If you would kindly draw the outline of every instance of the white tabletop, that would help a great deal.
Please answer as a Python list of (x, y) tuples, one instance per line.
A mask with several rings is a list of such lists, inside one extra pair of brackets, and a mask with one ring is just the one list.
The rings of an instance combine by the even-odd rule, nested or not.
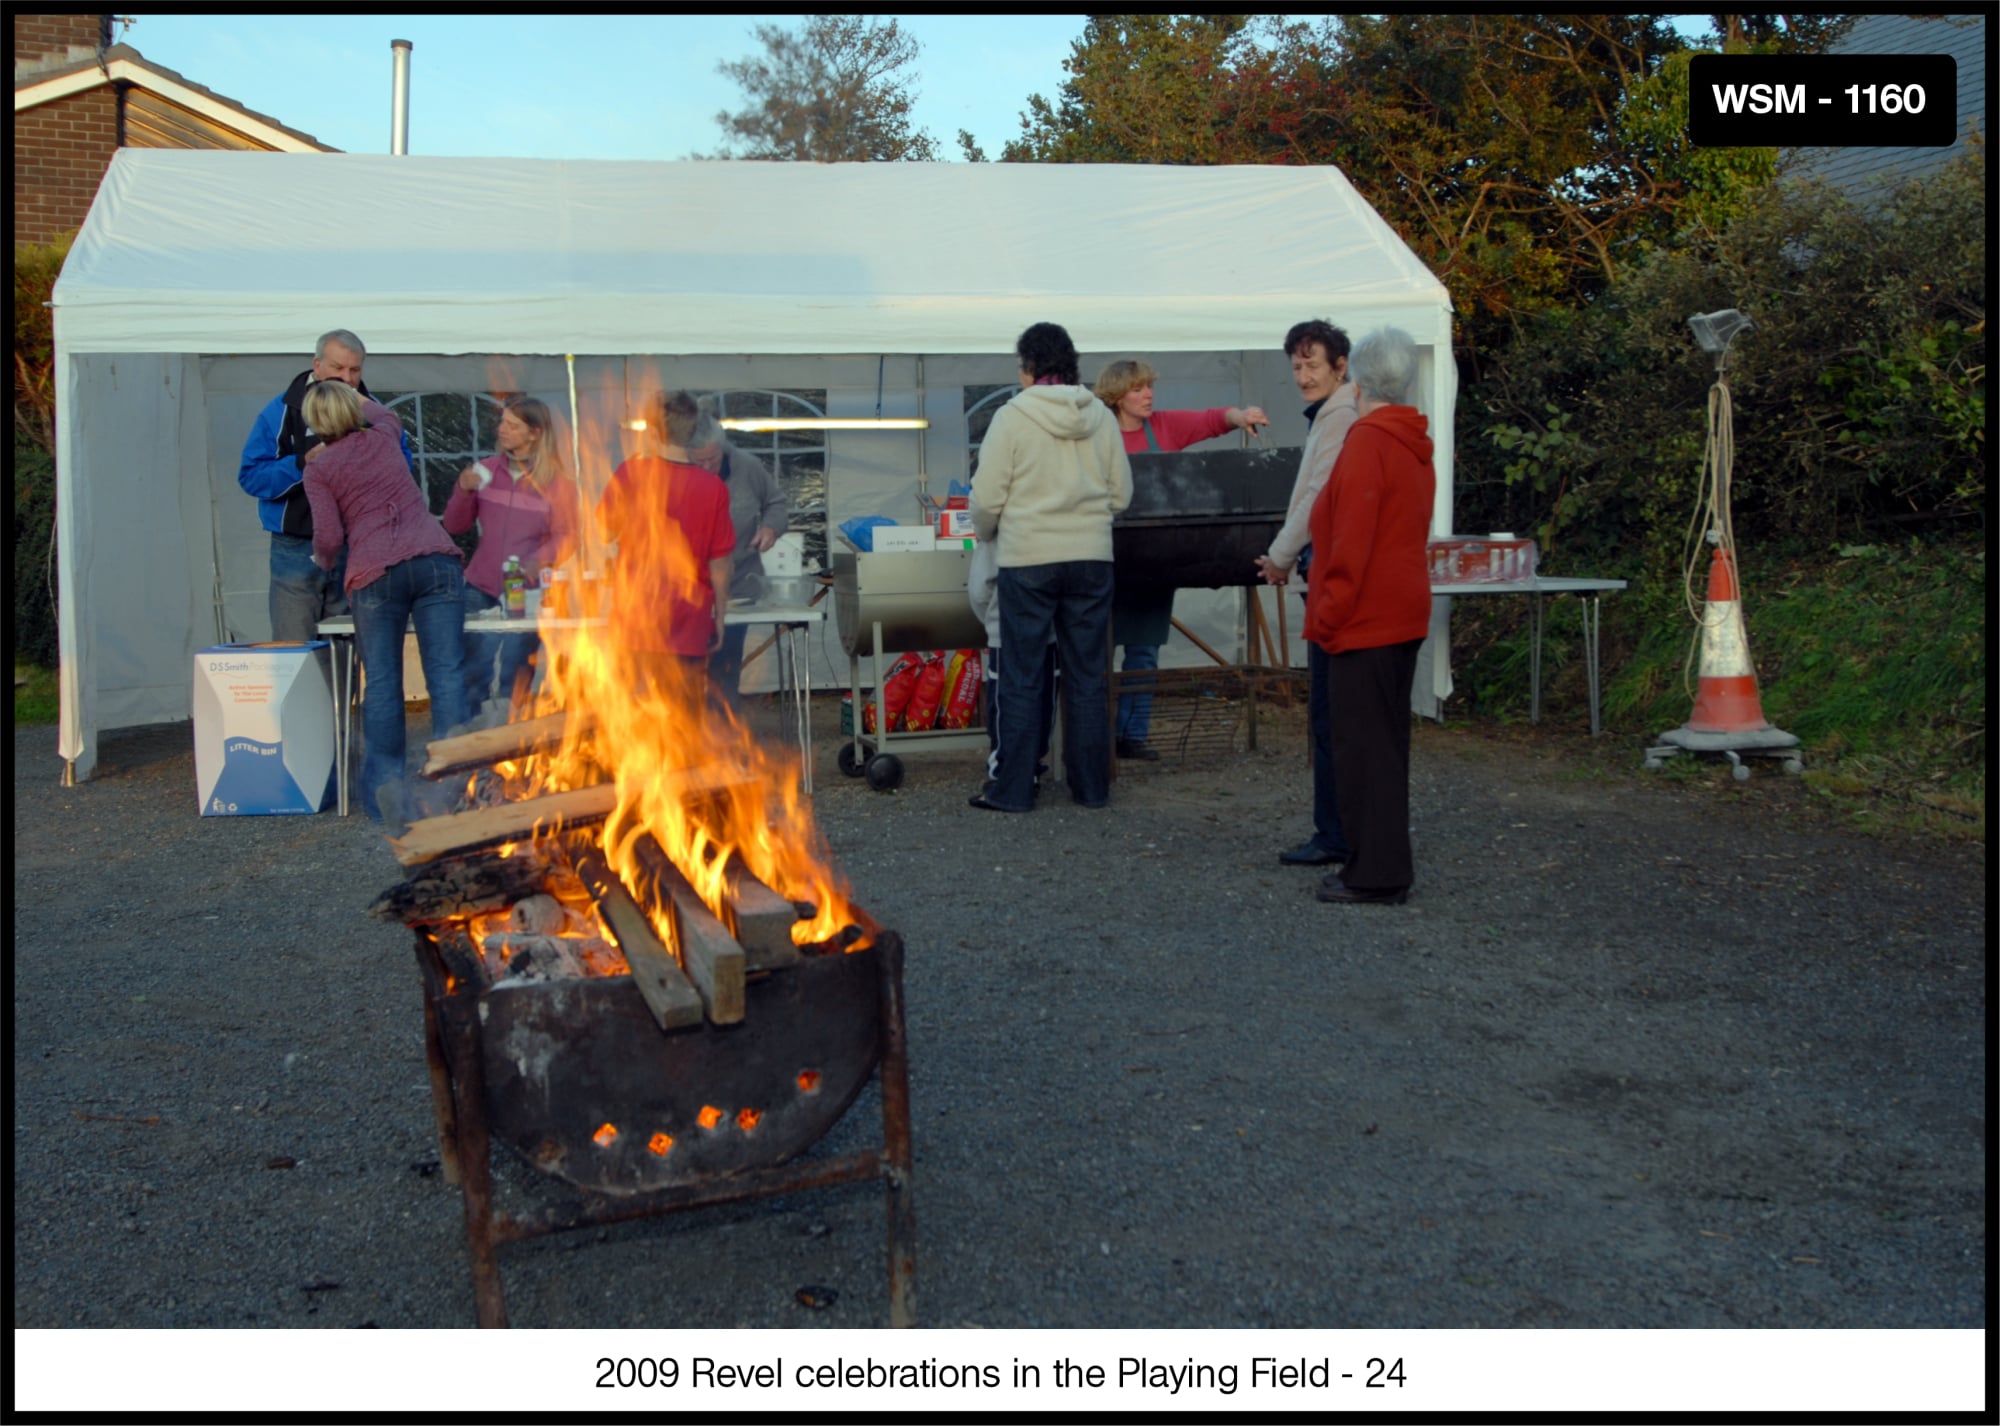
[[(478, 633), (532, 633), (543, 627), (562, 628), (600, 627), (609, 622), (603, 618), (546, 618), (538, 622), (524, 618), (511, 618), (495, 609), (463, 620), (464, 629)], [(352, 637), (355, 632), (353, 615), (343, 615), (320, 621), (316, 627), (319, 634), (330, 637)]]
[(1490, 594), (1590, 592), (1615, 591), (1627, 588), (1627, 581), (1614, 579), (1592, 579), (1568, 577), (1534, 576), (1527, 580), (1494, 582), (1433, 583), (1430, 591), (1435, 595), (1467, 595)]
[[(511, 618), (496, 610), (467, 617), (462, 627), (469, 632), (492, 634), (528, 634), (543, 629), (565, 629), (604, 626), (608, 621), (603, 618)], [(728, 608), (725, 612), (724, 625), (772, 624), (806, 624), (824, 622), (827, 613), (823, 606), (796, 604), (775, 605), (759, 603)], [(353, 637), (355, 630), (352, 614), (321, 620), (316, 627), (319, 634), (328, 637)]]
[(739, 606), (733, 604), (725, 612), (724, 625), (769, 623), (796, 624), (823, 622), (826, 616), (825, 607), (820, 605), (755, 603)]

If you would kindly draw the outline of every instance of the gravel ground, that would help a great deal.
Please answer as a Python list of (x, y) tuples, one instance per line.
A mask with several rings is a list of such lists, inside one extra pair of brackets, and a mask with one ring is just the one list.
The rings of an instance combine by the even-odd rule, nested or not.
[[(1637, 773), (1637, 749), (1424, 725), (1415, 736), (1413, 803), (1419, 885), (1403, 908), (1318, 905), (1313, 871), (1279, 868), (1272, 854), (1305, 832), (1309, 800), (1298, 715), (1267, 716), (1258, 751), (1127, 769), (1107, 811), (1075, 809), (1057, 789), (1032, 818), (970, 810), (974, 755), (912, 756), (902, 789), (880, 795), (834, 771), (834, 701), (822, 699), (818, 812), (861, 902), (907, 937), (920, 1318), (926, 1325), (1008, 1327), (1984, 1327), (1987, 853), (1979, 846), (1862, 838), (1812, 814), (1806, 789), (1765, 766), (1751, 784)], [(14, 1315), (18, 1327), (464, 1326), (473, 1320), (459, 1197), (440, 1177), (409, 932), (363, 915), (400, 872), (361, 818), (198, 818), (187, 724), (107, 735), (97, 778), (62, 789), (52, 728), (15, 730)], [(526, 1243), (501, 1251), (511, 1317), (522, 1327), (868, 1327), (887, 1320), (880, 1189), (853, 1186)], [(869, 1089), (823, 1148), (875, 1143), (880, 1101)], [(502, 1158), (502, 1195), (543, 1193), (538, 1175)], [(833, 1289), (823, 1311), (798, 1305), (804, 1285)]]

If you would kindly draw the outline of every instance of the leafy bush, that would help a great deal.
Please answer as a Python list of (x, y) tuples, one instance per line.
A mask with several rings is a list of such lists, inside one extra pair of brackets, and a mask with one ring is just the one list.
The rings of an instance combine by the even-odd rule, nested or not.
[(54, 590), (54, 467), (50, 456), (17, 423), (14, 434), (13, 595), (15, 659), (54, 669), (59, 659)]
[(1727, 375), (1735, 414), (1734, 513), (1741, 538), (1898, 539), (1913, 529), (1957, 528), (1982, 517), (1986, 488), (1984, 432), (1986, 202), (1983, 146), (1937, 176), (1906, 185), (1870, 209), (1821, 186), (1782, 181), (1753, 194), (1718, 232), (1692, 231), (1627, 268), (1599, 298), (1580, 310), (1549, 314), (1528, 324), (1460, 403), (1458, 525), (1468, 529), (1533, 529), (1542, 538), (1545, 570), (1563, 572), (1559, 551), (1639, 553), (1647, 569), (1665, 578), (1679, 558), (1677, 539), (1701, 488), (1712, 365), (1685, 325), (1692, 314), (1734, 306), (1757, 322), (1734, 343)]
[(46, 304), (70, 247), (69, 236), (54, 244), (19, 244), (14, 251), (13, 329), (14, 345), (14, 529), (13, 533), (14, 643), (15, 657), (52, 669), (58, 662), (54, 566), (54, 361), (52, 319)]

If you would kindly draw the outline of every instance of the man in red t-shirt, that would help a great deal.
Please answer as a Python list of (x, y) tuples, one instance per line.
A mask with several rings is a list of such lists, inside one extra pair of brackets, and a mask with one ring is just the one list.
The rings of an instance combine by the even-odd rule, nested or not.
[(659, 410), (664, 438), (659, 456), (634, 457), (618, 466), (599, 505), (598, 516), (605, 537), (619, 544), (611, 579), (612, 608), (637, 669), (657, 686), (676, 677), (686, 686), (697, 687), (709, 655), (721, 643), (726, 602), (736, 541), (726, 484), (691, 460), (686, 444), (699, 419), (699, 408), (690, 392), (670, 392), (661, 399)]

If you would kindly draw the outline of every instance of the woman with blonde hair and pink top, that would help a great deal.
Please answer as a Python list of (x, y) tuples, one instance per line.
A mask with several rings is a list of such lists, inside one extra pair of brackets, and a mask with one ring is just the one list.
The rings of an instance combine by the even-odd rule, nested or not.
[[(578, 493), (567, 471), (559, 434), (547, 404), (532, 397), (513, 397), (504, 403), (496, 435), (497, 453), (464, 469), (442, 516), (445, 531), (457, 536), (477, 526), (481, 537), (465, 571), (464, 607), (467, 619), (504, 605), (504, 565), (516, 556), (530, 585), (543, 565), (559, 565), (572, 550)], [(474, 715), (495, 691), (495, 663), (498, 658), (497, 697), (511, 699), (517, 678), (539, 647), (538, 635), (526, 625), (522, 634), (464, 634), (466, 700)]]

